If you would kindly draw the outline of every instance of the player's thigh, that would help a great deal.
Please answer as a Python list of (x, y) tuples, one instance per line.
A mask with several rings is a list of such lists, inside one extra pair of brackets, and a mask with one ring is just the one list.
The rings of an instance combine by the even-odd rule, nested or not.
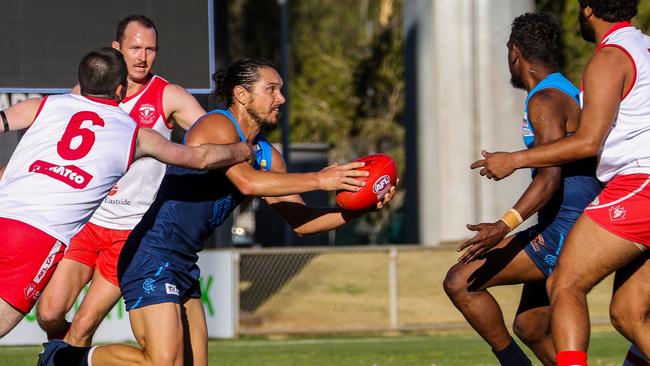
[(93, 274), (94, 270), (93, 268), (81, 263), (64, 257), (59, 263), (50, 281), (44, 290), (38, 305), (38, 312), (42, 311), (47, 312), (52, 311), (65, 313), (71, 309), (79, 294), (83, 288), (88, 282)]
[(24, 314), (19, 311), (12, 306), (1, 298), (0, 299), (0, 338), (1, 338), (14, 328), (23, 318)]
[(138, 342), (143, 348), (144, 352), (154, 365), (160, 365), (172, 363), (171, 360), (176, 360), (176, 363), (182, 364), (183, 356), (183, 324), (180, 304), (172, 302), (158, 303), (160, 304), (149, 305), (129, 311), (130, 323), (135, 337)]
[(192, 357), (192, 365), (195, 366), (207, 365), (207, 341), (208, 337), (206, 320), (203, 305), (200, 298), (190, 298), (183, 305), (183, 319), (185, 334), (185, 358)]
[(640, 255), (640, 249), (632, 242), (622, 238), (606, 230), (583, 213), (579, 218), (569, 234), (565, 242), (557, 264), (551, 278), (552, 287), (561, 286), (584, 290), (588, 290), (607, 276)]
[(612, 316), (612, 320), (620, 325), (625, 326), (633, 322), (637, 322), (648, 318), (650, 309), (650, 253), (646, 249), (645, 253), (616, 272), (614, 283), (612, 299), (610, 306), (610, 312)]
[(506, 238), (499, 243), (494, 247), (480, 259), (466, 264), (460, 263), (455, 264), (450, 270), (447, 276), (447, 280), (465, 284), (470, 291), (482, 290), (493, 286), (514, 284), (545, 279), (544, 275), (536, 266), (525, 251), (522, 249), (529, 243), (525, 235), (515, 235)]
[(99, 272), (95, 271), (92, 281), (77, 313), (75, 316), (75, 322), (78, 317), (91, 317), (98, 324), (119, 299), (121, 295), (119, 287), (116, 286), (112, 283), (104, 278)]

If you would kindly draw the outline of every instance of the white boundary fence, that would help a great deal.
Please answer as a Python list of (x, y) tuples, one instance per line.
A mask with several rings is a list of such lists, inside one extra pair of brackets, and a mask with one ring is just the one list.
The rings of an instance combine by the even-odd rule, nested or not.
[[(458, 255), (452, 248), (437, 248), (414, 246), (365, 246), (361, 247), (346, 247), (221, 250), (203, 252), (200, 256), (202, 300), (205, 308), (209, 336), (213, 338), (231, 338), (246, 334), (299, 333), (328, 333), (421, 330), (439, 330), (469, 328), (460, 313), (453, 307), (442, 289), (442, 281), (448, 268), (455, 263)], [(94, 340), (99, 343), (133, 340), (127, 314), (121, 300), (101, 325)], [(3, 345), (36, 344), (45, 341), (45, 333), (38, 327), (33, 310), (16, 328), (0, 341)], [(608, 306), (611, 288), (611, 278), (590, 293), (590, 309), (594, 323), (607, 323)], [(502, 306), (506, 319), (513, 319), (519, 300), (520, 286), (506, 286), (490, 290)]]

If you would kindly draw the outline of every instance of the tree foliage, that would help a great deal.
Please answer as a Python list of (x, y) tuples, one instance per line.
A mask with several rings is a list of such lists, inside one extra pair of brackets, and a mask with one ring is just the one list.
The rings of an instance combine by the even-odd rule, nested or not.
[[(580, 82), (585, 65), (595, 48), (595, 44), (584, 41), (580, 35), (578, 19), (579, 4), (577, 0), (536, 0), (536, 4), (537, 10), (550, 13), (557, 17), (561, 22), (564, 34), (564, 48), (563, 52), (564, 64), (562, 70), (565, 75), (578, 86)], [(650, 2), (646, 1), (641, 1), (639, 5), (639, 14), (633, 19), (633, 23), (641, 29), (647, 32), (650, 30)]]
[[(343, 162), (374, 152), (385, 152), (396, 158), (401, 174), (405, 165), (403, 144), (404, 138), (404, 54), (402, 44), (402, 16), (403, 0), (287, 0), (289, 5), (289, 47), (290, 53), (289, 76), (289, 110), (290, 142), (328, 143), (331, 147), (330, 161)], [(231, 42), (230, 48), (231, 58), (248, 57), (265, 57), (277, 62), (279, 45), (279, 12), (277, 1), (231, 0), (229, 30)], [(361, 222), (370, 242), (375, 242), (377, 233), (384, 228), (390, 213), (383, 213)], [(278, 130), (269, 136), (270, 141), (280, 141), (280, 135)], [(390, 205), (393, 210), (399, 206), (397, 202)]]

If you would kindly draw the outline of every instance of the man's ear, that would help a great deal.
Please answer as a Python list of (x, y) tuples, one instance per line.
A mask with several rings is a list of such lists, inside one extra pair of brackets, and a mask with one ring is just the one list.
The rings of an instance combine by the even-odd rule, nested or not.
[(233, 92), (234, 99), (239, 103), (243, 105), (247, 104), (249, 100), (249, 93), (242, 85), (238, 85), (234, 87)]
[(585, 19), (589, 19), (593, 14), (593, 10), (590, 6), (586, 6), (585, 8), (581, 10), (583, 13), (585, 17)]
[(517, 45), (513, 43), (512, 45), (511, 43), (511, 51), (510, 51), (512, 56), (511, 57), (510, 64), (515, 64), (521, 56), (521, 52)]
[(112, 41), (111, 46), (113, 48), (117, 50), (120, 50), (120, 43), (116, 41)]
[(127, 89), (122, 85), (121, 84), (117, 86), (115, 93), (116, 97), (118, 102), (120, 102), (125, 98), (127, 93)]

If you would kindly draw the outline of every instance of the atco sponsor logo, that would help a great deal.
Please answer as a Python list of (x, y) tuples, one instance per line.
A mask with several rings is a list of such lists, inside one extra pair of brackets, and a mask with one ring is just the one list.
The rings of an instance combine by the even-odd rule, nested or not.
[(116, 185), (114, 185), (111, 189), (108, 194), (108, 196), (112, 196), (118, 193), (118, 191), (119, 187)]
[(85, 188), (93, 177), (93, 176), (78, 167), (73, 165), (61, 166), (50, 163), (41, 160), (37, 160), (30, 165), (29, 172), (32, 172), (45, 175), (60, 181), (75, 189), (81, 189)]
[(385, 175), (376, 180), (373, 186), (373, 192), (378, 195), (385, 193), (390, 186), (390, 177), (387, 175)]
[(626, 218), (626, 210), (623, 206), (619, 205), (617, 205), (610, 208), (609, 211), (611, 221), (615, 221), (622, 220)]

